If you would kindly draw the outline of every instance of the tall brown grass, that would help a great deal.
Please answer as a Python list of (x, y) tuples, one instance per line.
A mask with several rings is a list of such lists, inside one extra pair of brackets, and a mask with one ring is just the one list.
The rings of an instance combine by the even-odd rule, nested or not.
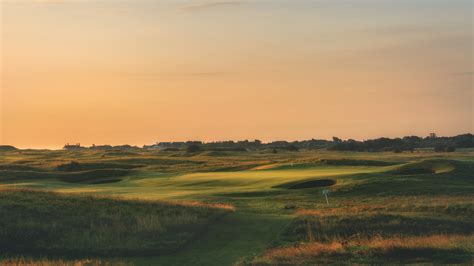
[(39, 259), (27, 258), (20, 257), (18, 258), (11, 258), (3, 260), (0, 259), (0, 265), (5, 266), (127, 266), (132, 264), (123, 261), (113, 260), (107, 261), (96, 259), (83, 259), (75, 260), (53, 259), (47, 259), (43, 258)]
[(272, 263), (276, 264), (280, 263), (303, 264), (314, 260), (314, 258), (334, 257), (345, 258), (356, 255), (363, 255), (377, 249), (378, 254), (384, 254), (396, 249), (422, 249), (424, 248), (445, 250), (452, 249), (465, 249), (470, 252), (474, 252), (474, 235), (430, 235), (432, 236), (408, 237), (395, 237), (385, 238), (378, 236), (367, 239), (357, 239), (345, 241), (334, 241), (329, 243), (311, 242), (289, 247), (283, 247), (271, 249), (267, 251), (260, 257), (253, 261), (257, 264), (261, 262)]

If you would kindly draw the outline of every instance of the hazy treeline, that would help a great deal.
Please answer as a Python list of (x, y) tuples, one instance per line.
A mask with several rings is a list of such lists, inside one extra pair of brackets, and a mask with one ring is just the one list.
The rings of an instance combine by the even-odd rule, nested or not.
[(466, 134), (449, 137), (437, 137), (434, 133), (429, 136), (424, 138), (417, 136), (406, 136), (402, 138), (396, 138), (392, 139), (388, 138), (382, 138), (359, 141), (350, 139), (344, 141), (337, 138), (333, 138), (333, 142), (327, 148), (331, 150), (346, 151), (403, 151), (412, 151), (417, 148), (433, 148), (439, 152), (449, 152), (454, 151), (458, 148), (470, 148), (474, 147), (474, 135), (470, 134)]
[(474, 135), (470, 134), (466, 134), (450, 137), (439, 137), (431, 133), (429, 137), (408, 136), (401, 138), (382, 138), (359, 141), (351, 139), (345, 140), (335, 137), (331, 140), (314, 139), (301, 141), (277, 141), (265, 143), (259, 140), (249, 141), (236, 141), (210, 142), (206, 143), (198, 141), (178, 142), (163, 142), (153, 145), (143, 147), (148, 148), (156, 148), (174, 150), (187, 149), (194, 152), (200, 150), (240, 151), (262, 149), (283, 149), (292, 151), (296, 151), (300, 149), (324, 149), (342, 151), (412, 151), (417, 148), (433, 148), (437, 151), (455, 151), (456, 148), (470, 148), (474, 147)]
[[(71, 150), (83, 149), (100, 150), (128, 150), (157, 149), (171, 151), (187, 150), (189, 152), (195, 152), (204, 150), (217, 151), (240, 151), (270, 149), (274, 151), (280, 150), (297, 151), (301, 149), (323, 149), (339, 151), (367, 151), (371, 152), (382, 151), (392, 151), (396, 152), (409, 151), (421, 148), (434, 148), (435, 151), (442, 152), (449, 152), (454, 151), (459, 148), (474, 148), (474, 135), (469, 133), (450, 137), (439, 137), (433, 133), (426, 137), (412, 136), (406, 136), (402, 138), (379, 138), (360, 141), (351, 139), (343, 140), (334, 136), (332, 140), (316, 139), (297, 141), (276, 141), (265, 143), (259, 140), (227, 141), (207, 142), (197, 141), (175, 142), (161, 142), (150, 145), (145, 145), (142, 147), (127, 145), (111, 146), (113, 145), (93, 145), (89, 147), (85, 147), (78, 144), (66, 144), (62, 149)], [(7, 145), (0, 146), (0, 151), (4, 151), (15, 150), (15, 147)]]

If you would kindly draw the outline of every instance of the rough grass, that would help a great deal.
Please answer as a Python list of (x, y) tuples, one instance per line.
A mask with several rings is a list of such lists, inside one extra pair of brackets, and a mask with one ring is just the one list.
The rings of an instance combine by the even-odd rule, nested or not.
[(90, 259), (59, 259), (37, 258), (20, 257), (14, 258), (6, 258), (2, 259), (0, 256), (0, 265), (9, 266), (33, 266), (31, 265), (40, 266), (116, 266), (129, 266), (133, 264), (120, 260), (112, 260)]
[(57, 254), (74, 256), (87, 255), (141, 255), (166, 253), (177, 249), (191, 239), (202, 229), (224, 214), (232, 210), (230, 206), (216, 204), (208, 205), (201, 203), (177, 203), (114, 199), (99, 197), (74, 195), (68, 195), (28, 190), (0, 190), (0, 248), (4, 252), (18, 254)]
[(336, 241), (326, 243), (312, 242), (289, 247), (276, 248), (268, 250), (260, 258), (253, 260), (251, 264), (260, 265), (301, 265), (335, 263), (347, 264), (348, 262), (355, 263), (363, 263), (368, 261), (364, 258), (371, 257), (373, 262), (384, 263), (454, 263), (467, 263), (472, 262), (474, 235), (432, 235), (430, 236), (408, 237), (394, 237), (386, 238), (378, 236), (370, 239), (358, 240), (352, 240), (344, 242)]
[(136, 164), (130, 164), (108, 163), (89, 163), (69, 162), (71, 163), (63, 164), (57, 166), (57, 170), (61, 171), (72, 172), (103, 169), (132, 169), (141, 167), (144, 165)]
[(343, 264), (366, 263), (472, 263), (474, 252), (474, 207), (472, 203), (473, 197), (467, 195), (462, 197), (452, 197), (446, 196), (437, 198), (429, 197), (389, 198), (353, 198), (339, 201), (337, 205), (327, 206), (321, 205), (313, 209), (300, 209), (295, 211), (296, 218), (285, 230), (280, 236), (274, 247), (248, 263), (259, 265), (298, 265), (339, 263)]

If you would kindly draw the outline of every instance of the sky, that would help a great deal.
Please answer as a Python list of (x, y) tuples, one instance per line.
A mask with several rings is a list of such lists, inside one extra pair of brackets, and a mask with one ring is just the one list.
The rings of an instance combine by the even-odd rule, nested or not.
[(339, 137), (359, 139), (412, 135), (427, 136), (431, 131), (443, 136), (473, 132), (473, 5), (471, 0), (246, 0), (238, 1), (184, 0), (0, 0), (0, 79), (0, 143), (25, 148), (61, 148), (65, 143), (142, 145), (163, 141), (200, 140), (204, 141), (258, 139), (265, 141)]

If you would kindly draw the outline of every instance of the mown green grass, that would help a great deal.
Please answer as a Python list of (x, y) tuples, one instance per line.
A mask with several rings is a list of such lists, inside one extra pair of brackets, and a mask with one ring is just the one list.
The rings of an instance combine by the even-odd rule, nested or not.
[[(208, 203), (225, 203), (235, 206), (236, 212), (197, 230), (199, 234), (171, 255), (121, 256), (120, 261), (140, 265), (188, 265), (194, 261), (199, 265), (268, 264), (363, 263), (382, 263), (388, 261), (396, 263), (469, 263), (472, 259), (473, 250), (472, 243), (474, 206), (474, 150), (462, 150), (457, 152), (440, 154), (427, 151), (408, 153), (374, 153), (309, 151), (273, 153), (269, 151), (237, 152), (207, 152), (188, 154), (184, 152), (128, 151), (18, 151), (4, 152), (0, 158), (0, 188), (24, 188), (65, 193), (69, 196), (78, 193), (125, 199), (189, 201)], [(335, 185), (322, 187), (319, 180), (335, 180)], [(329, 206), (320, 192), (330, 188)], [(316, 252), (315, 247), (323, 252), (317, 256), (308, 256), (305, 251)], [(172, 235), (170, 241), (180, 242), (178, 235)], [(426, 244), (434, 239), (440, 243), (434, 246)], [(83, 252), (86, 257), (94, 252)], [(77, 229), (64, 225), (72, 231)], [(57, 219), (63, 216), (60, 211)], [(103, 258), (107, 262), (112, 258)]]

